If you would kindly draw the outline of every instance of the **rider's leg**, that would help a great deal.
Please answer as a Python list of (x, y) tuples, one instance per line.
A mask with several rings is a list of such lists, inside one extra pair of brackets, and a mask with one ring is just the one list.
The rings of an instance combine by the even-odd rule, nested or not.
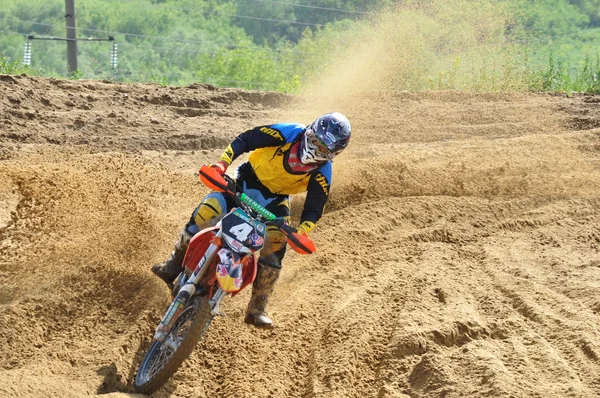
[(181, 232), (179, 237), (176, 242), (174, 249), (167, 260), (152, 266), (151, 270), (170, 287), (172, 287), (173, 282), (181, 271), (183, 261), (191, 238), (199, 231), (215, 224), (218, 217), (226, 211), (227, 205), (223, 194), (214, 192), (205, 197), (199, 205), (194, 211), (189, 221)]
[[(286, 240), (284, 235), (279, 229), (274, 226), (268, 226), (265, 238), (265, 244), (260, 253), (258, 264), (258, 272), (255, 280), (253, 284), (252, 295), (246, 313), (245, 322), (253, 325), (257, 327), (273, 327), (273, 321), (269, 318), (266, 308), (270, 297), (273, 292), (281, 270), (282, 262), (286, 249)], [(289, 219), (289, 199), (285, 198), (273, 211), (275, 215), (282, 216)]]

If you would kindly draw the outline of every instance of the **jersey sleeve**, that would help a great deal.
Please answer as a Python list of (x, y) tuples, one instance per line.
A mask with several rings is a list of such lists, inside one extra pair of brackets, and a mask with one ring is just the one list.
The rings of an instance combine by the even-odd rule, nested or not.
[(239, 156), (244, 153), (257, 149), (267, 147), (284, 145), (291, 137), (291, 133), (294, 129), (295, 124), (275, 124), (255, 127), (242, 133), (236, 137), (221, 156), (221, 160), (230, 164)]
[(307, 188), (307, 194), (303, 210), (301, 215), (300, 224), (308, 222), (312, 229), (322, 216), (326, 204), (329, 196), (331, 180), (331, 163), (328, 163), (311, 174)]

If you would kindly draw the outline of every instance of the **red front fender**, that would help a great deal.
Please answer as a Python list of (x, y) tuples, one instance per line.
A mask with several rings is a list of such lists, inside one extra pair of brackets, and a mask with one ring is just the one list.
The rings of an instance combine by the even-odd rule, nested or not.
[[(183, 267), (187, 268), (190, 272), (193, 272), (211, 243), (215, 237), (219, 227), (209, 227), (199, 232), (191, 239), (183, 261)], [(243, 281), (242, 285), (238, 291), (231, 294), (233, 296), (240, 292), (247, 286), (253, 283), (257, 273), (257, 254), (246, 255), (242, 261), (243, 269), (242, 277)], [(210, 264), (206, 278), (203, 278), (203, 282), (211, 285), (216, 282), (216, 275), (213, 273), (220, 258), (216, 255), (213, 260), (213, 264)]]
[(242, 285), (238, 291), (231, 294), (232, 297), (240, 292), (247, 286), (253, 283), (256, 277), (257, 273), (257, 261), (258, 255), (251, 254), (253, 255), (246, 255), (242, 261), (243, 267), (243, 273), (242, 275), (243, 281)]

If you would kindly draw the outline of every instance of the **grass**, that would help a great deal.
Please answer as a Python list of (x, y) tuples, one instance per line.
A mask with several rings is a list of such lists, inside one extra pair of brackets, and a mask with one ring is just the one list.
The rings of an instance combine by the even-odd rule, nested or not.
[(548, 63), (544, 66), (532, 72), (528, 88), (532, 91), (557, 92), (579, 92), (600, 94), (600, 57), (598, 53), (594, 56), (586, 54), (583, 60), (575, 64), (568, 62), (552, 53), (550, 53)]
[[(597, 51), (596, 55), (585, 54), (584, 59), (578, 62), (574, 62), (550, 50), (546, 55), (547, 62), (534, 64), (529, 58), (526, 52), (509, 54), (495, 64), (490, 64), (475, 66), (467, 66), (460, 57), (455, 57), (451, 66), (446, 71), (442, 70), (429, 77), (424, 88), (436, 90), (444, 90), (451, 89), (473, 91), (521, 91), (544, 92), (560, 92), (569, 93), (576, 92), (600, 94), (600, 55)], [(0, 74), (19, 75), (17, 74), (40, 75), (39, 71), (30, 68), (17, 61), (10, 62), (0, 57)], [(292, 84), (280, 84), (276, 91), (287, 92), (298, 92), (300, 84), (296, 76)], [(151, 81), (162, 86), (168, 86), (168, 81), (166, 77), (151, 75)], [(77, 70), (70, 79), (81, 79), (81, 73)]]
[(501, 60), (480, 65), (467, 65), (460, 57), (456, 57), (453, 64), (446, 70), (442, 70), (430, 76), (427, 82), (427, 89), (440, 90), (492, 91), (518, 91), (571, 93), (575, 92), (600, 94), (600, 54), (591, 55), (586, 54), (581, 61), (575, 62), (551, 51), (545, 54), (547, 58), (545, 62), (533, 62), (525, 52), (506, 55)]
[(0, 74), (13, 74), (11, 75), (27, 73), (28, 74), (33, 74), (34, 71), (18, 61), (10, 62), (0, 57)]

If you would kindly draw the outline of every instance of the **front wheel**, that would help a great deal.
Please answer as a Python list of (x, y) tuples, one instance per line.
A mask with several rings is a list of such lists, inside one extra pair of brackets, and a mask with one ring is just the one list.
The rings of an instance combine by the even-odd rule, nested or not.
[(167, 336), (164, 342), (154, 341), (151, 345), (141, 363), (134, 382), (134, 387), (137, 393), (150, 394), (160, 388), (177, 370), (193, 350), (197, 342), (205, 332), (213, 318), (208, 300), (204, 297), (193, 297), (176, 320), (171, 331)]

